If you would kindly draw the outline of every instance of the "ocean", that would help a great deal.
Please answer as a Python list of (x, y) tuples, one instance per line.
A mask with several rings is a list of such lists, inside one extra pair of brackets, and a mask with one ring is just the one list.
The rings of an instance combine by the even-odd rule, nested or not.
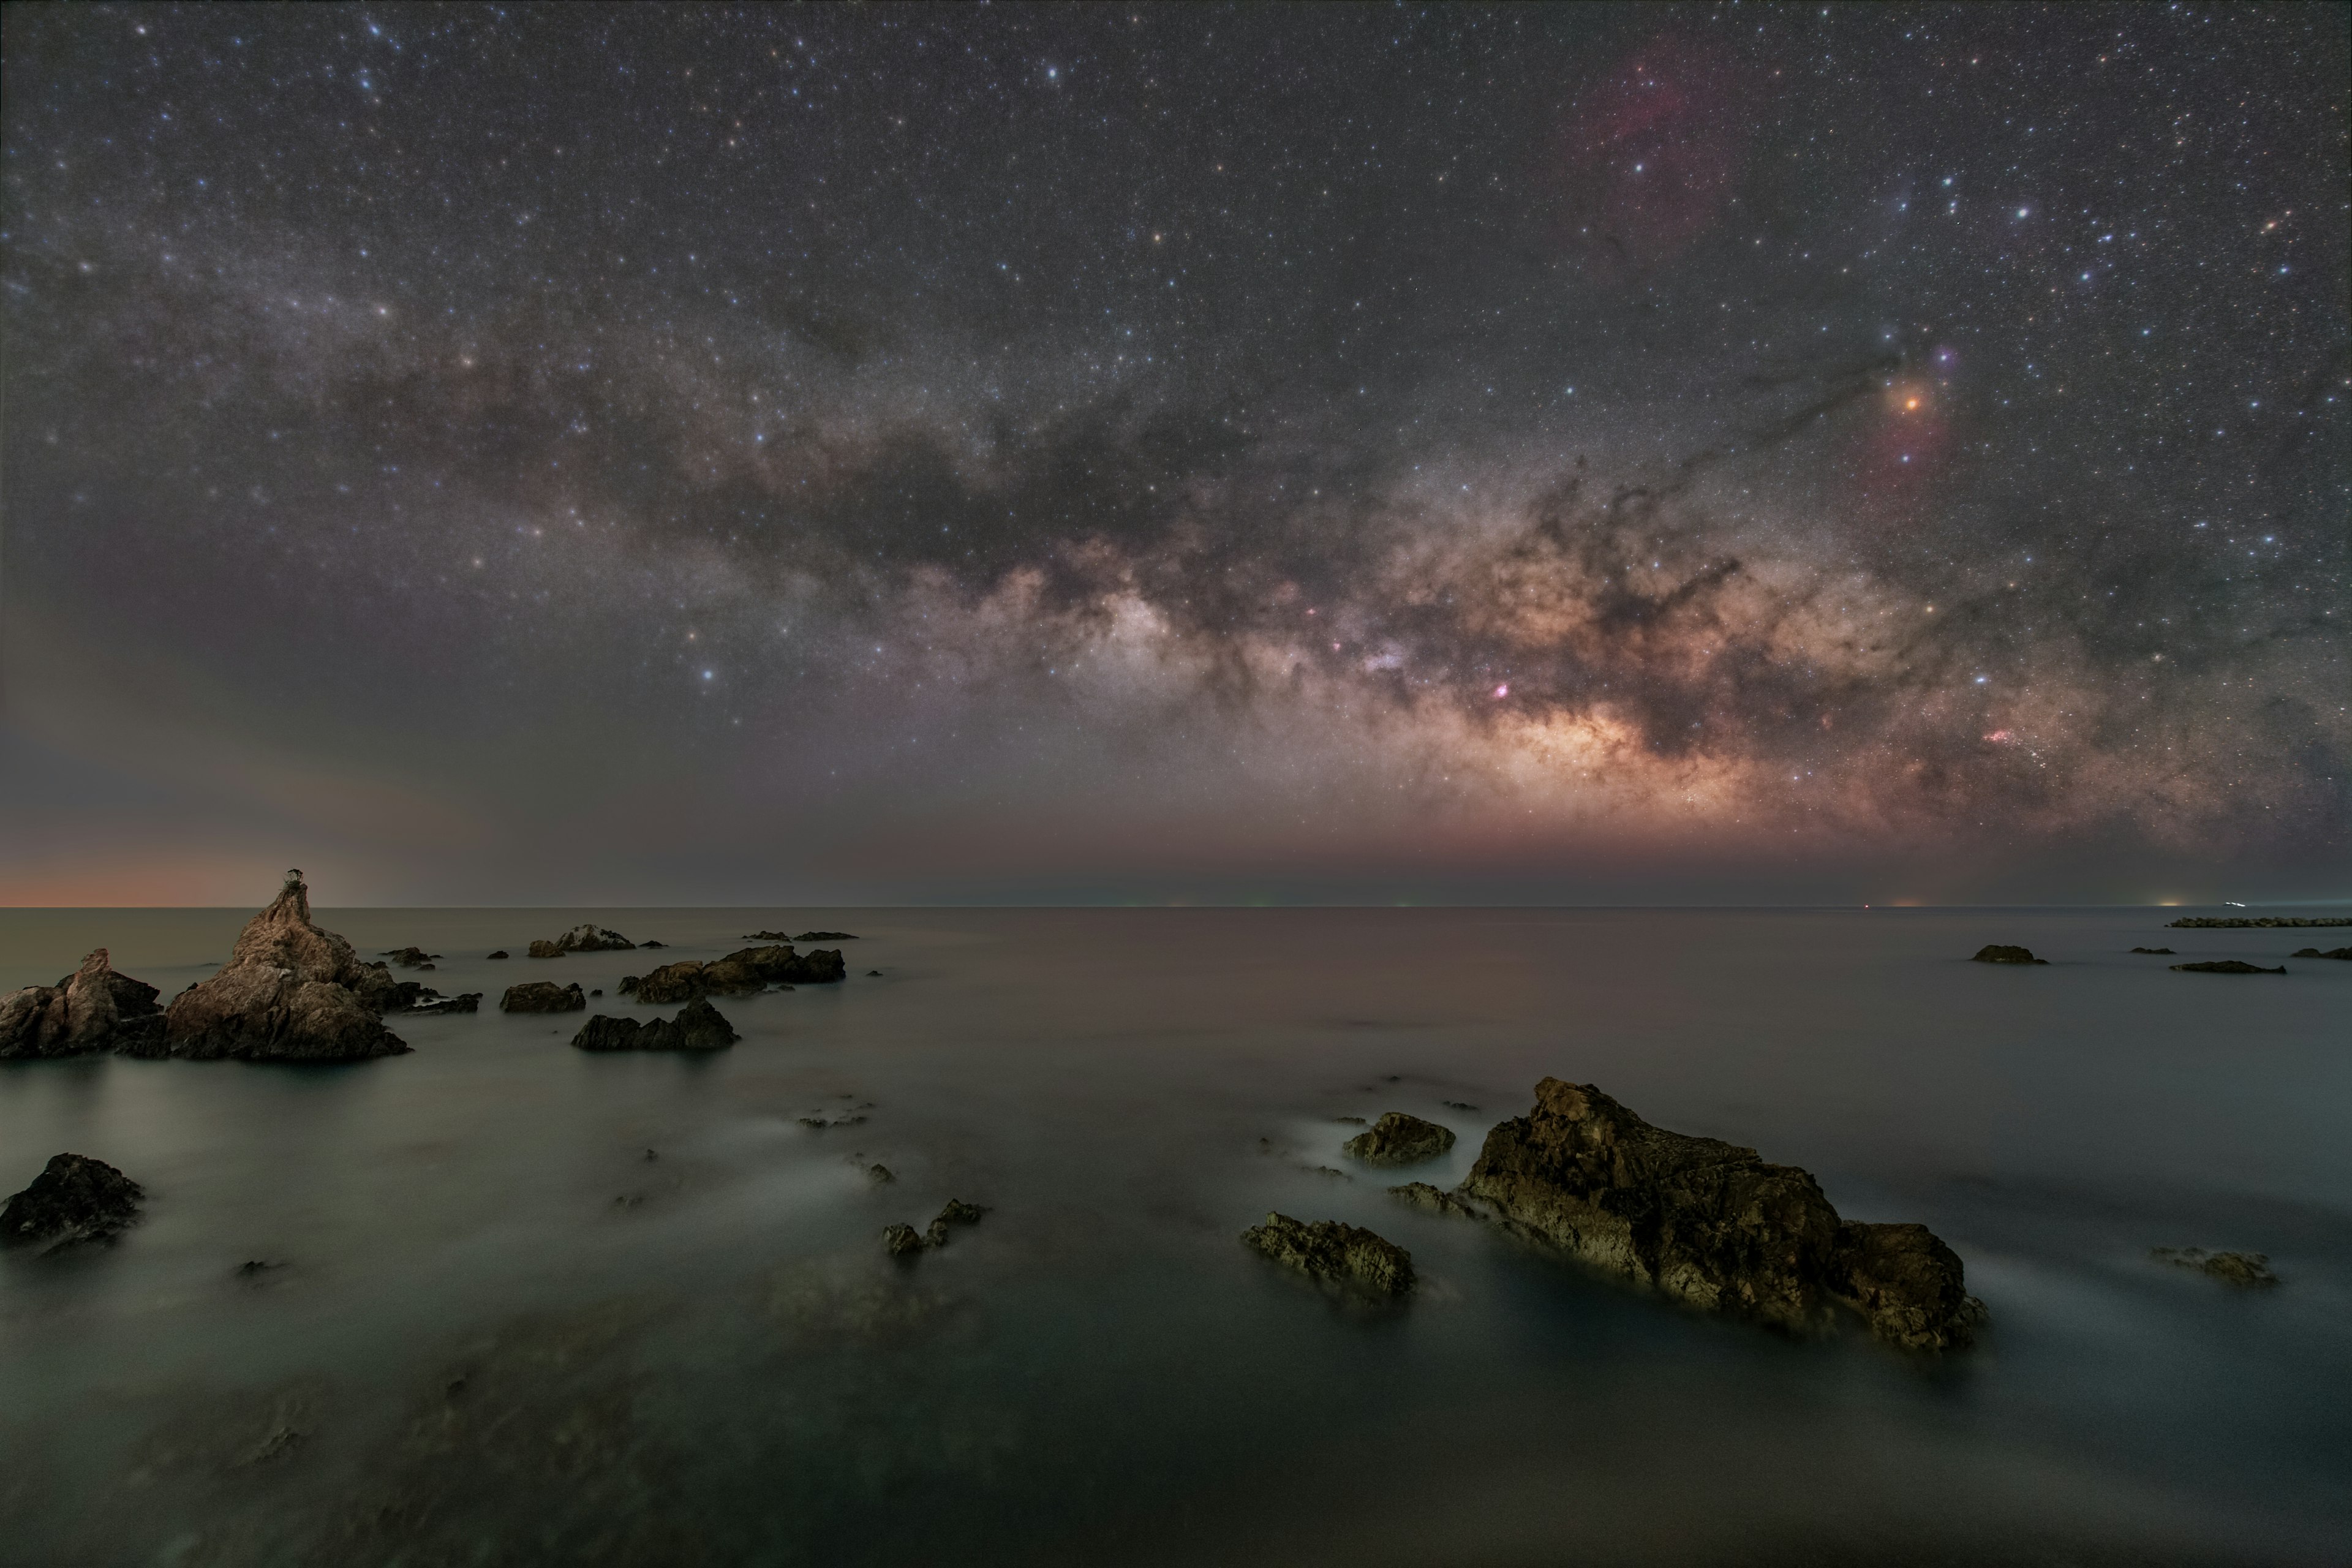
[[(2168, 910), (321, 910), (365, 953), (414, 944), (445, 954), (427, 984), (488, 994), (480, 1015), (388, 1019), (414, 1053), (344, 1067), (93, 1059), (0, 1065), (0, 1194), (64, 1150), (109, 1161), (147, 1188), (144, 1217), (114, 1246), (0, 1256), (0, 1561), (30, 1564), (1301, 1564), (2310, 1563), (2352, 1562), (2352, 963), (2284, 958), (2352, 931), (2168, 931)], [(1975, 1351), (1921, 1360), (1854, 1336), (1802, 1343), (1623, 1289), (1472, 1222), (1403, 1208), (1384, 1189), (1411, 1178), (1452, 1184), (1546, 1075), (1595, 1084), (1660, 1127), (1724, 1138), (1811, 1171), (1847, 1218), (1924, 1221), (1958, 1250), (1991, 1321)], [(549, 977), (604, 989), (592, 1011), (649, 1017), (616, 984), (665, 960), (716, 957), (762, 928), (850, 930), (845, 983), (716, 1002), (744, 1038), (707, 1058), (574, 1051), (582, 1017), (498, 1014), (504, 985)], [(168, 995), (212, 972), (252, 910), (0, 910), (0, 990), (57, 980), (94, 946)], [(1350, 1308), (1244, 1248), (1238, 1235), (1269, 1212), (1367, 1226), (1412, 1250), (1423, 1288), (1402, 1310)], [(1352, 1164), (1340, 1143), (1390, 1109), (1452, 1127), (1450, 1155), (1394, 1173)], [(2264, 1252), (2283, 1284), (2247, 1290), (2150, 1258), (2160, 1246)], [(896, 1220), (921, 1226), (951, 1197), (989, 1208), (945, 1247), (894, 1261), (877, 1238)], [(583, 921), (668, 951), (520, 957)], [(2167, 963), (2218, 956), (2286, 963), (2286, 977), (2174, 973)], [(1967, 963), (1993, 942), (2031, 945), (2046, 968)]]

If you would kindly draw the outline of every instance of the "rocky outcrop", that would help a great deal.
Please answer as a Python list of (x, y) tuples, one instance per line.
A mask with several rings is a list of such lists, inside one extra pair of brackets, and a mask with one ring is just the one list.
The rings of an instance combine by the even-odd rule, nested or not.
[(743, 949), (709, 963), (687, 960), (662, 966), (643, 976), (623, 980), (622, 989), (645, 1003), (665, 1005), (712, 994), (747, 994), (774, 984), (823, 984), (843, 981), (846, 969), (839, 950), (818, 950), (802, 956), (790, 945), (772, 945)]
[(749, 942), (788, 942), (794, 940), (791, 934), (786, 931), (763, 930), (751, 933), (745, 933), (742, 939)]
[(1306, 1222), (1272, 1212), (1262, 1224), (1251, 1227), (1242, 1235), (1243, 1243), (1284, 1266), (1299, 1270), (1321, 1284), (1381, 1299), (1396, 1299), (1411, 1294), (1418, 1283), (1409, 1252), (1370, 1231), (1337, 1221)]
[(2168, 923), (2170, 928), (2210, 929), (2280, 929), (2326, 928), (2352, 926), (2352, 918), (2233, 917), (2184, 917)]
[(800, 942), (810, 942), (845, 940), (857, 940), (855, 933), (836, 931), (806, 931), (789, 940)]
[(215, 975), (176, 996), (168, 1006), (163, 1041), (134, 1053), (194, 1058), (304, 1061), (362, 1059), (406, 1052), (409, 1047), (382, 1025), (379, 1015), (398, 1005), (400, 992), (385, 965), (362, 963), (348, 941), (314, 924), (310, 917), (306, 885), (299, 870), (289, 871), (276, 900), (245, 926), (227, 963)]
[(1389, 1195), (1400, 1202), (1434, 1213), (1477, 1218), (1486, 1217), (1485, 1212), (1458, 1194), (1426, 1183), (1415, 1182), (1388, 1188)]
[(2352, 961), (2352, 945), (2326, 951), (2323, 951), (2314, 947), (2306, 947), (2290, 955), (2299, 958), (2312, 958), (2347, 961)]
[(391, 960), (394, 965), (404, 968), (430, 969), (436, 967), (434, 961), (444, 955), (427, 952), (414, 946), (394, 950), (385, 950), (377, 956)]
[(528, 956), (536, 959), (557, 958), (572, 952), (634, 950), (636, 944), (619, 933), (584, 922), (552, 941), (534, 940), (529, 944)]
[(156, 989), (112, 970), (107, 949), (100, 948), (86, 956), (79, 969), (52, 986), (29, 986), (0, 997), (0, 1059), (61, 1058), (104, 1050), (123, 1050), (132, 1054), (151, 1054), (162, 1044), (165, 1019)]
[(585, 1010), (586, 995), (576, 983), (560, 987), (550, 982), (530, 982), (509, 986), (503, 994), (499, 1005), (500, 1011), (511, 1013), (558, 1013)]
[(698, 1000), (685, 1006), (674, 1020), (655, 1019), (642, 1024), (636, 1019), (598, 1016), (591, 1018), (571, 1042), (576, 1048), (592, 1051), (646, 1050), (660, 1051), (707, 1051), (727, 1047), (740, 1037), (730, 1024), (707, 1000)]
[[(949, 1244), (951, 1226), (976, 1225), (988, 1211), (984, 1206), (951, 1198), (924, 1232), (918, 1233), (910, 1225), (894, 1224), (886, 1227), (882, 1235), (886, 1248), (892, 1256), (907, 1256), (929, 1248), (943, 1247)], [(882, 1184), (896, 1180), (883, 1166), (877, 1165), (868, 1170), (869, 1178)]]
[(78, 1242), (108, 1242), (136, 1219), (143, 1190), (119, 1170), (100, 1161), (68, 1152), (55, 1155), (29, 1186), (9, 1197), (0, 1208), (0, 1245), (40, 1245), (50, 1250)]
[(2289, 972), (2283, 966), (2266, 968), (2237, 960), (2224, 960), (2179, 963), (2168, 967), (2176, 972), (2239, 974), (2284, 974)]
[(2002, 944), (1987, 944), (1973, 955), (1973, 962), (2009, 964), (2046, 964), (2047, 961), (2036, 957), (2026, 947)]
[(506, 960), (510, 958), (509, 952), (505, 950), (497, 950), (487, 954), (487, 960), (492, 961)]
[(1344, 1143), (1347, 1153), (1369, 1164), (1392, 1166), (1421, 1162), (1444, 1153), (1454, 1146), (1456, 1135), (1448, 1128), (1400, 1112), (1384, 1113), (1370, 1128)]
[(2264, 1288), (2278, 1285), (2278, 1277), (2268, 1268), (2266, 1254), (2237, 1252), (2210, 1252), (2201, 1248), (2156, 1247), (2149, 1256), (2158, 1260), (2197, 1270), (2233, 1285), (2251, 1288)]
[(2137, 946), (2130, 950), (2133, 954), (2148, 955), (2174, 955), (2174, 950), (2168, 947), (2154, 947)]
[(1923, 1226), (1867, 1225), (1842, 1220), (1808, 1172), (1764, 1163), (1754, 1150), (1657, 1129), (1592, 1086), (1547, 1079), (1538, 1085), (1532, 1112), (1493, 1128), (1461, 1194), (1486, 1205), (1507, 1228), (1597, 1268), (1696, 1306), (1804, 1334), (1826, 1331), (1841, 1308), (1855, 1311), (1883, 1338), (1906, 1348), (1938, 1351), (1968, 1345), (1984, 1308), (1966, 1293), (1961, 1259)]

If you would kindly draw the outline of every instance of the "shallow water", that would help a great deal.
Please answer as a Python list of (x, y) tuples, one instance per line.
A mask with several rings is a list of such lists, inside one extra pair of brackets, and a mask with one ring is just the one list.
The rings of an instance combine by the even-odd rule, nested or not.
[[(622, 973), (727, 951), (767, 925), (856, 930), (847, 984), (719, 1003), (746, 1038), (713, 1059), (583, 1055), (567, 1046), (579, 1017), (395, 1018), (414, 1054), (347, 1068), (97, 1060), (0, 1066), (0, 1192), (66, 1149), (118, 1164), (149, 1190), (144, 1219), (114, 1247), (0, 1259), (0, 1560), (32, 1563), (835, 1563), (956, 1561), (1330, 1563), (2334, 1563), (2352, 1553), (2352, 964), (2289, 961), (2286, 978), (2173, 974), (2168, 961), (2283, 955), (2331, 932), (2166, 931), (2157, 911), (929, 910), (322, 910), (364, 952), (414, 943), (450, 955), (425, 980), (449, 994), (552, 976), (605, 988), (603, 1011), (652, 1016), (613, 994)], [(1683, 1312), (1384, 1195), (1395, 1180), (1458, 1181), (1492, 1122), (1524, 1110), (1542, 1075), (1594, 1082), (1661, 1126), (1727, 1138), (1811, 1170), (1849, 1217), (1924, 1220), (1958, 1249), (1993, 1323), (1978, 1352), (1921, 1363), (1857, 1339), (1807, 1344)], [(168, 995), (223, 960), (247, 911), (0, 911), (0, 989), (56, 979), (95, 945)], [(1236, 1244), (1267, 1210), (1367, 1224), (1411, 1248), (1427, 1287), (1400, 1313), (1345, 1310)], [(1338, 1119), (1391, 1108), (1452, 1125), (1452, 1156), (1399, 1174), (1350, 1166)], [(2248, 1293), (2147, 1258), (2163, 1244), (2264, 1251), (2285, 1285)], [(907, 1267), (881, 1255), (883, 1224), (927, 1221), (950, 1195), (992, 1205), (984, 1222)], [(487, 962), (588, 919), (672, 950)], [(2021, 971), (1964, 962), (1987, 941), (2023, 942), (2054, 963)], [(865, 1123), (813, 1131), (799, 1116), (870, 1104)]]

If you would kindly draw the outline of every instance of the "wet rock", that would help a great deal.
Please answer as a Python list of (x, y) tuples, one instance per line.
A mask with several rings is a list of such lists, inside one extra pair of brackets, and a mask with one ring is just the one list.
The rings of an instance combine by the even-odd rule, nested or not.
[(1839, 1307), (1853, 1310), (1889, 1342), (1916, 1349), (1949, 1350), (1969, 1344), (1984, 1309), (1966, 1293), (1960, 1259), (1922, 1226), (1858, 1225), (1842, 1220), (1808, 1172), (1764, 1163), (1753, 1149), (1656, 1129), (1592, 1086), (1547, 1079), (1538, 1085), (1532, 1112), (1493, 1128), (1461, 1194), (1491, 1205), (1505, 1226), (1599, 1269), (1697, 1307), (1806, 1334), (1827, 1330)]
[(436, 995), (421, 997), (403, 1009), (405, 1014), (427, 1016), (478, 1013), (483, 994), (474, 993), (445, 997)]
[(1450, 1129), (1398, 1111), (1387, 1112), (1366, 1131), (1348, 1141), (1344, 1147), (1349, 1154), (1368, 1163), (1378, 1165), (1402, 1165), (1437, 1157), (1452, 1148), (1456, 1136)]
[(2352, 961), (2352, 946), (2347, 946), (2323, 952), (2315, 947), (2306, 947), (2291, 955), (2299, 958), (2313, 958), (2346, 961)]
[(487, 955), (487, 959), (492, 961), (509, 959), (510, 955), (506, 950), (498, 950), (490, 952)]
[(2261, 1288), (2274, 1286), (2281, 1282), (2267, 1266), (2267, 1255), (2243, 1252), (2210, 1252), (2201, 1248), (2157, 1247), (2150, 1250), (2152, 1258), (2195, 1270), (2240, 1287)]
[(807, 942), (845, 940), (857, 940), (855, 933), (835, 931), (805, 931), (790, 939), (794, 942)]
[(599, 1016), (591, 1018), (571, 1042), (577, 1048), (593, 1051), (639, 1050), (705, 1051), (724, 1048), (740, 1038), (730, 1024), (706, 1000), (698, 1000), (685, 1006), (673, 1020), (656, 1019), (640, 1024), (639, 1020)]
[(1481, 1210), (1457, 1194), (1428, 1184), (1416, 1182), (1388, 1188), (1389, 1194), (1400, 1202), (1432, 1212), (1474, 1218), (1484, 1217)]
[(1973, 962), (2010, 964), (2046, 964), (2047, 961), (2037, 958), (2026, 947), (2002, 944), (1987, 944), (1973, 955)]
[(555, 1013), (585, 1010), (586, 995), (576, 983), (560, 988), (551, 982), (530, 982), (508, 987), (499, 1005), (500, 1011), (513, 1013)]
[(157, 1004), (158, 990), (112, 970), (108, 951), (101, 947), (86, 956), (79, 969), (52, 986), (29, 986), (0, 997), (0, 1060), (60, 1058), (103, 1050), (118, 1050), (135, 1055), (153, 1055), (162, 1046), (165, 1026), (164, 1009)]
[(2168, 947), (2153, 947), (2137, 946), (2130, 950), (2133, 954), (2150, 955), (2173, 955), (2175, 951)]
[(2183, 963), (2168, 966), (2175, 972), (2240, 974), (2285, 974), (2288, 971), (2283, 966), (2266, 968), (2237, 960), (2222, 960)]
[(884, 1184), (895, 1183), (897, 1177), (887, 1166), (877, 1163), (866, 1167), (865, 1173), (870, 1182), (876, 1184)]
[(891, 1256), (901, 1257), (919, 1253), (926, 1246), (925, 1238), (909, 1225), (897, 1222), (886, 1227), (882, 1234), (885, 1248)]
[(154, 1049), (131, 1052), (200, 1059), (349, 1060), (406, 1053), (407, 1045), (384, 1027), (378, 1016), (400, 1005), (400, 985), (383, 963), (362, 963), (346, 939), (318, 927), (310, 918), (307, 886), (299, 870), (289, 871), (276, 900), (244, 927), (226, 966), (174, 999), (167, 1010), (163, 1039)]
[(688, 960), (667, 964), (622, 986), (643, 1002), (663, 1005), (709, 994), (744, 994), (762, 990), (772, 984), (822, 984), (844, 980), (845, 968), (839, 951), (819, 950), (802, 956), (790, 944), (742, 949), (708, 963)]
[(553, 941), (535, 940), (529, 944), (529, 956), (535, 958), (555, 958), (572, 952), (632, 950), (637, 945), (619, 933), (587, 922), (571, 930)]
[(48, 1251), (79, 1242), (108, 1242), (136, 1219), (143, 1190), (117, 1168), (98, 1160), (67, 1152), (55, 1155), (29, 1185), (0, 1205), (0, 1245), (40, 1244)]
[(433, 961), (443, 955), (428, 952), (414, 946), (395, 950), (385, 950), (377, 956), (390, 959), (395, 966), (404, 968), (431, 968), (435, 966)]
[(1271, 1212), (1264, 1222), (1243, 1233), (1242, 1242), (1276, 1261), (1305, 1273), (1319, 1283), (1357, 1291), (1378, 1298), (1395, 1299), (1410, 1294), (1417, 1282), (1409, 1252), (1372, 1232), (1337, 1221), (1306, 1222)]

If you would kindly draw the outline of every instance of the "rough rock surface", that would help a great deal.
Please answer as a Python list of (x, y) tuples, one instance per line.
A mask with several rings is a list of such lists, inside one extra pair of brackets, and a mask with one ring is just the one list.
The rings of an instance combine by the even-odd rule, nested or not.
[(1881, 1336), (1911, 1349), (1964, 1347), (1983, 1316), (1982, 1304), (1967, 1295), (1960, 1258), (1922, 1226), (1864, 1225), (1842, 1221), (1808, 1172), (1764, 1163), (1752, 1149), (1657, 1129), (1592, 1086), (1546, 1079), (1530, 1114), (1493, 1128), (1461, 1193), (1492, 1205), (1506, 1226), (1595, 1267), (1692, 1304), (1802, 1333), (1826, 1330), (1839, 1304), (1859, 1312)]
[(2197, 973), (2241, 974), (2285, 974), (2288, 971), (2283, 966), (2266, 968), (2237, 960), (2224, 960), (2182, 963), (2169, 966), (2173, 971)]
[(531, 958), (556, 958), (571, 952), (632, 950), (637, 945), (619, 933), (584, 922), (551, 942), (537, 939), (530, 943), (528, 952)]
[(1374, 1165), (1402, 1165), (1433, 1158), (1453, 1148), (1456, 1136), (1450, 1129), (1400, 1112), (1386, 1112), (1367, 1131), (1348, 1141), (1344, 1146), (1349, 1155)]
[(655, 1019), (642, 1024), (636, 1019), (597, 1016), (590, 1019), (571, 1042), (576, 1048), (593, 1051), (640, 1050), (705, 1051), (724, 1048), (740, 1037), (729, 1022), (706, 1000), (698, 999), (682, 1009), (674, 1020)]
[(1269, 1213), (1265, 1221), (1243, 1233), (1242, 1242), (1274, 1260), (1301, 1271), (1320, 1283), (1349, 1289), (1379, 1298), (1399, 1298), (1412, 1293), (1417, 1281), (1409, 1252), (1372, 1232), (1338, 1221), (1303, 1222), (1278, 1213)]
[(0, 1244), (44, 1244), (49, 1249), (82, 1241), (108, 1241), (135, 1219), (143, 1190), (117, 1169), (100, 1161), (68, 1152), (54, 1155), (32, 1184), (0, 1205)]
[(182, 993), (168, 1006), (163, 1038), (152, 1048), (130, 1053), (206, 1059), (227, 1058), (263, 1060), (352, 1060), (404, 1053), (410, 1047), (383, 1026), (378, 1016), (399, 1004), (399, 986), (383, 964), (362, 963), (347, 940), (315, 925), (310, 917), (306, 884), (298, 870), (289, 871), (277, 900), (245, 926), (226, 963), (215, 975)]
[(1991, 963), (2021, 964), (2046, 964), (2047, 961), (2035, 957), (2029, 949), (2020, 946), (2001, 944), (1987, 944), (1972, 956), (1974, 962)]
[(842, 981), (846, 971), (838, 950), (819, 950), (802, 956), (790, 945), (779, 945), (740, 950), (707, 963), (688, 959), (663, 966), (621, 987), (642, 1002), (661, 1005), (710, 994), (741, 994), (760, 991), (771, 984), (823, 984)]
[(501, 1011), (514, 1013), (555, 1013), (585, 1010), (586, 995), (576, 983), (560, 988), (551, 982), (530, 982), (509, 986), (503, 994), (499, 1005)]
[(1485, 1216), (1482, 1210), (1458, 1194), (1426, 1183), (1415, 1182), (1388, 1188), (1390, 1195), (1401, 1202), (1433, 1212), (1476, 1218)]
[(2278, 1285), (2279, 1279), (2267, 1266), (2267, 1255), (2239, 1252), (2210, 1252), (2201, 1248), (2158, 1247), (2151, 1249), (2151, 1257), (2158, 1260), (2198, 1270), (2227, 1282), (2244, 1287), (2267, 1287)]
[(920, 1252), (927, 1245), (922, 1236), (908, 1224), (897, 1223), (887, 1226), (882, 1234), (886, 1250), (892, 1256), (906, 1256)]
[(113, 971), (106, 948), (87, 955), (79, 969), (52, 986), (29, 986), (0, 997), (0, 1059), (68, 1057), (98, 1050), (121, 1049), (134, 1054), (150, 1054), (162, 1044), (165, 1019), (154, 988)]

